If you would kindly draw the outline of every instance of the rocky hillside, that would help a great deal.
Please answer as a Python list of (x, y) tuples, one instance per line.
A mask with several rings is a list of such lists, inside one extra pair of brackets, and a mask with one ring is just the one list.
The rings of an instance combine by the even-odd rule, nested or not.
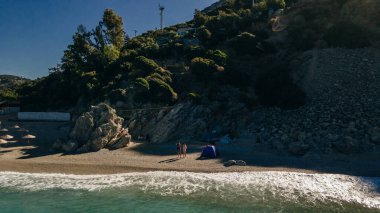
[[(198, 140), (204, 138), (206, 134), (214, 130), (219, 137), (232, 132), (243, 138), (251, 138), (253, 144), (257, 139), (265, 146), (283, 152), (287, 152), (297, 155), (303, 155), (309, 152), (327, 154), (333, 152), (348, 154), (379, 150), (380, 140), (380, 82), (380, 50), (372, 48), (350, 50), (330, 48), (306, 52), (296, 59), (298, 66), (294, 68), (293, 74), (296, 81), (307, 93), (308, 101), (306, 105), (298, 109), (292, 110), (285, 110), (278, 108), (259, 107), (252, 110), (245, 105), (232, 98), (234, 94), (229, 91), (230, 98), (221, 103), (213, 103), (208, 106), (195, 106), (189, 103), (176, 105), (173, 109), (163, 109), (158, 114), (150, 113), (140, 113), (134, 114), (129, 126), (132, 132), (150, 134), (153, 142), (163, 142), (177, 139), (188, 140)], [(223, 113), (215, 114), (221, 104), (225, 105)]]
[[(263, 145), (276, 150), (296, 155), (303, 155), (307, 153), (327, 153), (335, 152), (349, 154), (362, 152), (375, 151), (380, 143), (380, 94), (380, 52), (376, 45), (378, 40), (374, 39), (373, 48), (353, 48), (349, 47), (335, 48), (328, 48), (327, 40), (317, 40), (316, 47), (311, 50), (297, 53), (291, 60), (291, 75), (297, 85), (306, 93), (307, 103), (298, 109), (286, 110), (279, 108), (256, 107), (252, 110), (248, 105), (237, 98), (242, 95), (238, 90), (226, 87), (223, 88), (224, 93), (218, 94), (219, 98), (207, 106), (194, 106), (190, 104), (177, 105), (173, 110), (163, 110), (154, 116), (153, 113), (140, 113), (135, 115), (130, 124), (131, 131), (150, 133), (154, 142), (162, 142), (179, 138), (192, 140), (203, 138), (214, 129), (220, 137), (232, 132), (242, 137), (251, 138), (253, 142), (258, 139)], [(306, 21), (300, 14), (311, 6), (299, 3), (294, 5), (294, 10), (290, 9), (288, 14), (280, 17), (288, 24), (296, 24), (300, 20)], [(348, 20), (362, 24), (371, 22), (372, 30), (378, 29), (368, 14), (356, 12), (344, 17)], [(279, 45), (287, 44), (289, 30), (285, 30), (272, 35), (268, 40), (275, 41)], [(380, 11), (378, 4), (373, 1), (361, 2), (361, 9), (367, 4), (369, 13), (374, 16), (374, 11)], [(345, 14), (357, 6), (359, 2), (351, 1), (342, 7), (341, 13)], [(322, 5), (316, 9), (328, 8), (328, 5)]]
[(251, 0), (225, 0), (217, 3), (203, 11), (196, 11), (193, 20), (157, 31), (150, 31), (131, 39), (124, 34), (122, 20), (114, 11), (107, 9), (104, 13), (103, 18), (95, 29), (89, 30), (80, 25), (72, 43), (65, 52), (61, 64), (48, 76), (23, 86), (19, 89), (23, 106), (31, 110), (46, 110), (64, 108), (77, 114), (88, 110), (89, 106), (103, 102), (109, 103), (125, 119), (124, 127), (128, 127), (133, 137), (149, 135), (150, 142), (159, 143), (177, 140), (207, 140), (228, 135), (232, 138), (248, 138), (252, 143), (256, 141), (269, 148), (293, 154), (341, 152), (345, 154), (375, 150), (379, 141), (379, 97), (377, 93), (379, 85), (380, 2), (367, 0), (257, 0), (253, 6)]

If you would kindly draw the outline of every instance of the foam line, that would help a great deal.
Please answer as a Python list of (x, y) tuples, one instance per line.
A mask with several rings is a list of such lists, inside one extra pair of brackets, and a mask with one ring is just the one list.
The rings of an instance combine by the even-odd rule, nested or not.
[(12, 188), (20, 190), (29, 190), (34, 191), (39, 190), (60, 189), (83, 190), (93, 191), (114, 188), (136, 187), (143, 191), (157, 193), (164, 196), (198, 196), (206, 193), (223, 198), (242, 196), (254, 197), (261, 193), (266, 193), (270, 192), (273, 196), (287, 199), (292, 201), (296, 201), (301, 197), (313, 202), (317, 201), (326, 202), (346, 202), (359, 204), (367, 207), (380, 209), (380, 178), (358, 177), (344, 175), (328, 174), (310, 174), (287, 172), (255, 172), (233, 173), (216, 173), (208, 174), (204, 173), (176, 172), (157, 171), (157, 172), (119, 174), (109, 175), (75, 175), (53, 174), (38, 174), (7, 172), (0, 172), (0, 188)]

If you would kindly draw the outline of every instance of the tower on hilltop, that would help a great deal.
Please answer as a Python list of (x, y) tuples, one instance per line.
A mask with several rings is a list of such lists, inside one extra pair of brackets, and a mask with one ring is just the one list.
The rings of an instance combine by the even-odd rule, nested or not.
[(161, 31), (163, 29), (164, 21), (164, 13), (165, 7), (160, 4), (159, 3), (160, 17), (160, 23)]

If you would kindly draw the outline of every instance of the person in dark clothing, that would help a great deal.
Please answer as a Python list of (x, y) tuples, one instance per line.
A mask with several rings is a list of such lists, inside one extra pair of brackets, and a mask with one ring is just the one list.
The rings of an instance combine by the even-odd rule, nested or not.
[(181, 147), (182, 149), (181, 144), (179, 141), (176, 145), (177, 151), (178, 158), (177, 156), (178, 159), (181, 158)]

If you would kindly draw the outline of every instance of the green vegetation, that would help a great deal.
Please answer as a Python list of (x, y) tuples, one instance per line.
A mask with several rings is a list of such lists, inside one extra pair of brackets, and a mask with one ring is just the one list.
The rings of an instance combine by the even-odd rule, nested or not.
[(259, 100), (263, 105), (270, 106), (281, 106), (285, 108), (291, 109), (296, 108), (305, 104), (306, 102), (306, 96), (303, 91), (298, 88), (291, 79), (288, 74), (289, 71), (286, 65), (281, 65), (266, 72), (261, 73), (258, 78), (256, 84), (256, 92)]
[(346, 21), (342, 21), (337, 23), (330, 28), (328, 30), (325, 36), (325, 40), (327, 41), (329, 45), (336, 47), (351, 48), (360, 48), (365, 47), (370, 45), (370, 43), (367, 34), (365, 30), (359, 26), (351, 22)]
[(201, 97), (198, 93), (190, 92), (192, 93), (188, 93), (188, 96), (189, 100), (196, 104), (200, 104), (201, 102)]
[(29, 80), (24, 78), (19, 77), (10, 75), (0, 75), (0, 101), (3, 100), (16, 101), (19, 99), (19, 95), (15, 89), (25, 82), (29, 82)]
[[(53, 69), (49, 76), (22, 85), (17, 92), (4, 90), (0, 93), (0, 97), (16, 98), (20, 97), (24, 107), (37, 110), (56, 109), (75, 107), (79, 104), (88, 105), (107, 100), (112, 103), (123, 102), (130, 106), (153, 103), (164, 105), (170, 105), (180, 101), (191, 101), (197, 103), (208, 104), (223, 87), (233, 88), (240, 91), (249, 103), (290, 108), (295, 108), (304, 104), (306, 100), (305, 94), (293, 83), (288, 66), (284, 61), (290, 61), (297, 53), (314, 48), (317, 43), (326, 43), (326, 46), (355, 48), (365, 46), (369, 44), (361, 28), (351, 23), (342, 22), (333, 17), (333, 9), (325, 7), (341, 7), (341, 4), (324, 5), (316, 4), (309, 7), (302, 7), (292, 12), (292, 16), (286, 29), (287, 33), (273, 32), (271, 27), (272, 19), (271, 15), (277, 10), (286, 8), (286, 4), (297, 0), (258, 0), (253, 7), (251, 0), (226, 0), (222, 6), (208, 11), (195, 11), (194, 20), (156, 31), (150, 31), (131, 39), (124, 33), (122, 18), (110, 9), (105, 10), (102, 19), (94, 29), (88, 30), (81, 24), (73, 37), (73, 41), (65, 51), (60, 65)], [(287, 8), (282, 13), (288, 13)]]
[(206, 82), (213, 78), (218, 72), (223, 71), (224, 68), (217, 65), (214, 61), (210, 59), (206, 59), (199, 57), (192, 59), (190, 69), (192, 74), (197, 77), (200, 81), (206, 81)]

